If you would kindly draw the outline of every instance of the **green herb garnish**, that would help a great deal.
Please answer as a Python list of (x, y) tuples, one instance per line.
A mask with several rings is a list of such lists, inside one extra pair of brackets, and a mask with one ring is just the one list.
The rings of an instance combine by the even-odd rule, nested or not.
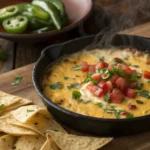
[(71, 79), (69, 77), (65, 76), (64, 75), (64, 80), (66, 80)]
[(136, 82), (138, 80), (139, 76), (139, 74), (138, 73), (134, 73), (130, 75), (128, 80), (130, 81), (128, 82)]
[(110, 93), (107, 93), (104, 98), (105, 101), (109, 103), (110, 101)]
[(150, 80), (147, 80), (147, 83), (150, 83)]
[(12, 85), (17, 85), (21, 82), (22, 78), (21, 76), (17, 76), (18, 77), (15, 77), (14, 81), (10, 84)]
[(134, 118), (134, 115), (132, 113), (128, 113), (126, 116), (126, 118)]
[(75, 88), (79, 88), (80, 86), (80, 84), (78, 83), (74, 83), (76, 84), (71, 84), (68, 86), (66, 87), (69, 89)]
[(136, 85), (136, 89), (141, 90), (143, 88), (144, 84), (142, 83), (137, 83)]
[(102, 61), (104, 61), (105, 58), (103, 57), (105, 56), (101, 56), (99, 60)]
[(137, 93), (137, 94), (148, 99), (150, 99), (150, 92), (145, 90), (143, 90), (138, 92)]
[(72, 67), (72, 70), (76, 71), (77, 70), (81, 70), (81, 67), (83, 66), (80, 65)]
[(91, 77), (91, 75), (94, 73), (88, 73), (86, 79), (83, 81), (86, 83), (91, 81), (93, 84), (97, 84), (99, 82)]
[(31, 110), (27, 109), (27, 113), (32, 112), (34, 112), (34, 110)]
[(60, 82), (57, 82), (48, 86), (52, 89), (62, 89), (63, 86), (62, 85)]
[(144, 104), (144, 102), (140, 100), (136, 100), (137, 104)]
[(4, 104), (0, 104), (0, 109), (2, 109), (5, 105)]
[(133, 67), (138, 68), (140, 67), (137, 65), (132, 65)]
[(95, 104), (101, 108), (103, 108), (103, 103), (98, 102), (98, 103)]
[(80, 99), (82, 95), (81, 94), (79, 91), (73, 91), (72, 94), (72, 98), (79, 101), (80, 100), (82, 99)]

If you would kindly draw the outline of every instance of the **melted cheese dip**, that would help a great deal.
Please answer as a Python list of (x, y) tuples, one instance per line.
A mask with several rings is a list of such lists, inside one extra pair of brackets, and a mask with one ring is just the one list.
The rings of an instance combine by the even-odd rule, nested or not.
[[(101, 56), (105, 57), (105, 62), (110, 63), (113, 59), (117, 57), (123, 60), (131, 66), (130, 68), (137, 70), (137, 72), (141, 73), (145, 70), (150, 71), (150, 65), (145, 62), (150, 61), (150, 58), (148, 54), (137, 51), (132, 51), (128, 49), (121, 50), (115, 49), (96, 49), (91, 51), (87, 51), (85, 50), (63, 58), (60, 62), (55, 63), (45, 75), (42, 84), (43, 90), (45, 95), (55, 103), (59, 105), (64, 108), (77, 113), (89, 116), (97, 117), (102, 118), (116, 118), (115, 113), (106, 113), (103, 108), (99, 107), (96, 103), (101, 102), (105, 107), (114, 106), (120, 110), (124, 110), (134, 115), (134, 117), (150, 114), (150, 99), (137, 95), (134, 99), (126, 97), (124, 101), (120, 104), (110, 103), (105, 102), (103, 97), (98, 98), (88, 91), (87, 91), (86, 87), (88, 83), (83, 83), (87, 73), (85, 73), (80, 70), (75, 71), (71, 68), (78, 65), (81, 65), (82, 61), (86, 61), (89, 64), (97, 64)], [(146, 80), (143, 76), (137, 81), (145, 84), (141, 90), (146, 90), (150, 92), (150, 84), (147, 79)], [(72, 98), (72, 92), (77, 89), (82, 95), (82, 102), (77, 101)], [(57, 82), (59, 82), (64, 86), (60, 89), (52, 89), (48, 86)], [(69, 89), (66, 87), (71, 85), (69, 84), (75, 84), (80, 83), (80, 87), (76, 89), (74, 88)], [(137, 109), (133, 110), (129, 110), (127, 106), (129, 104), (137, 105)], [(144, 102), (144, 104), (139, 104), (135, 100), (140, 100)], [(65, 79), (64, 77), (69, 77), (69, 79)]]

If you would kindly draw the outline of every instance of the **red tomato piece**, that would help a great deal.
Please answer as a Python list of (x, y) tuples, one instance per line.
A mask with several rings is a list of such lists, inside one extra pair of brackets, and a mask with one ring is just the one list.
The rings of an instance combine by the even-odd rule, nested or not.
[(110, 65), (108, 66), (108, 70), (112, 70), (114, 67)]
[(124, 61), (122, 59), (118, 58), (114, 58), (114, 61), (117, 63), (122, 63)]
[(125, 79), (121, 77), (119, 77), (116, 81), (115, 83), (117, 88), (121, 90), (122, 92), (124, 90), (127, 82), (126, 79)]
[(110, 91), (109, 90), (107, 86), (106, 82), (102, 81), (98, 83), (98, 86), (102, 89), (104, 94), (106, 94)]
[(120, 114), (125, 116), (129, 113), (125, 111)]
[(84, 72), (88, 72), (89, 68), (89, 66), (87, 62), (83, 61), (82, 62), (82, 66), (81, 70)]
[(124, 65), (119, 63), (118, 63), (117, 66), (117, 68), (121, 68), (121, 70)]
[(135, 90), (130, 88), (126, 88), (124, 91), (124, 93), (127, 97), (131, 98), (135, 98), (136, 94), (136, 91)]
[(122, 103), (123, 99), (124, 101), (124, 96), (122, 92), (121, 91), (117, 89), (113, 89), (113, 91), (110, 95), (111, 101), (113, 103), (117, 103), (118, 104)]
[(109, 92), (112, 92), (113, 88), (113, 86), (111, 82), (112, 81), (107, 81), (106, 84)]
[(132, 73), (131, 74), (138, 72), (135, 70), (131, 70)]
[(96, 70), (95, 65), (89, 65), (88, 71), (91, 72), (95, 72)]
[(129, 104), (128, 107), (130, 110), (133, 110), (137, 108), (136, 105)]
[(150, 71), (144, 70), (144, 78), (149, 79), (150, 79)]
[(132, 70), (126, 65), (123, 65), (122, 68), (122, 70), (124, 70), (126, 74), (127, 75), (131, 75), (132, 74)]
[(98, 88), (94, 93), (95, 96), (97, 97), (101, 97), (103, 94), (103, 90), (100, 88)]
[(132, 82), (134, 83), (130, 83), (129, 86), (130, 88), (135, 89), (137, 85), (137, 82)]
[(93, 84), (89, 84), (86, 88), (92, 93), (94, 93), (99, 87), (98, 86)]
[(97, 81), (100, 81), (101, 79), (101, 75), (98, 73), (94, 74), (90, 77)]
[(104, 62), (100, 62), (96, 65), (96, 69), (108, 68), (106, 67), (108, 67), (108, 63)]
[(116, 74), (112, 76), (110, 80), (112, 84), (115, 84), (116, 80), (120, 77)]

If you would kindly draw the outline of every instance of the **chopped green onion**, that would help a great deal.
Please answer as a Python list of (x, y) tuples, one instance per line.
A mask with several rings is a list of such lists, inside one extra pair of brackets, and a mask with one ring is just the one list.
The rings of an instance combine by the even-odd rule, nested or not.
[(75, 88), (79, 88), (80, 86), (80, 84), (78, 83), (74, 83), (76, 84), (71, 84), (68, 86), (66, 87), (69, 89)]
[(81, 67), (83, 66), (80, 65), (72, 67), (72, 70), (77, 71), (77, 70), (81, 70)]
[(136, 100), (137, 104), (144, 104), (144, 102), (140, 100)]

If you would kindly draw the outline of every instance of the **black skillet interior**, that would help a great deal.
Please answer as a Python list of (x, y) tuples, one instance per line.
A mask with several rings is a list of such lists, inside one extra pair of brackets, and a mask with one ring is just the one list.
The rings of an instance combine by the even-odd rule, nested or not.
[[(136, 117), (138, 118), (128, 119), (100, 119), (92, 117), (85, 116), (71, 112), (56, 105), (43, 94), (41, 86), (41, 81), (44, 74), (47, 69), (52, 63), (65, 54), (71, 54), (75, 52), (79, 51), (86, 47), (92, 43), (95, 37), (94, 35), (92, 36), (84, 37), (73, 40), (65, 43), (47, 47), (43, 51), (33, 70), (33, 82), (35, 87), (37, 91), (41, 97), (44, 103), (53, 116), (60, 121), (65, 124), (72, 128), (73, 128), (79, 131), (91, 134), (103, 136), (119, 136), (133, 134), (142, 132), (150, 130), (150, 116)], [(150, 52), (150, 39), (134, 36), (120, 35), (116, 35), (113, 39), (111, 45), (119, 47), (128, 47), (135, 48), (139, 50), (146, 51)], [(94, 48), (93, 46), (89, 48)]]

